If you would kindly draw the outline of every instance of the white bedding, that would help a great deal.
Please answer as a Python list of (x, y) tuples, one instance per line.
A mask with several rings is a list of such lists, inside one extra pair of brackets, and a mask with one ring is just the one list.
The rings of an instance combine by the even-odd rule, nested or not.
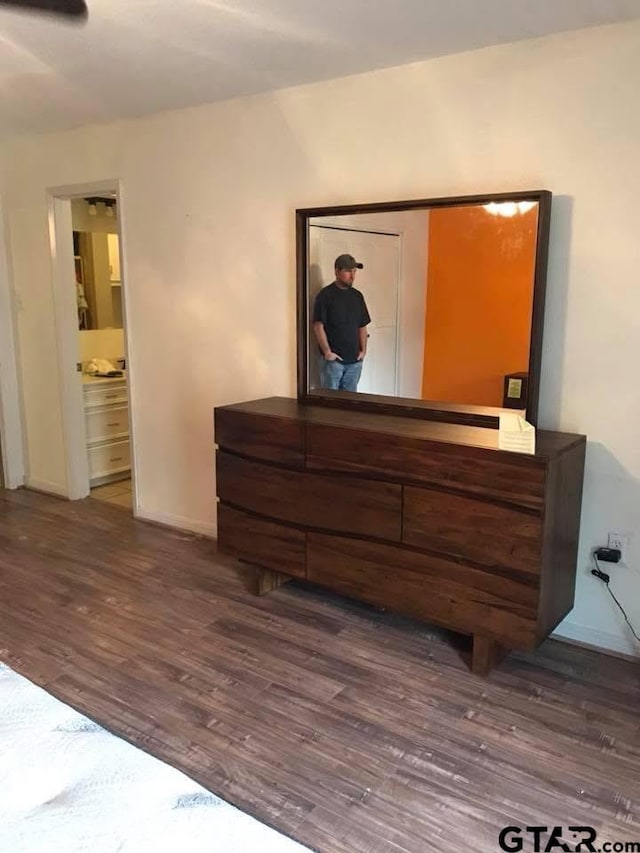
[(75, 853), (80, 850), (95, 853), (160, 853), (167, 850), (187, 853), (303, 853), (306, 849), (219, 799), (180, 772), (113, 735), (0, 663), (0, 852), (5, 853)]

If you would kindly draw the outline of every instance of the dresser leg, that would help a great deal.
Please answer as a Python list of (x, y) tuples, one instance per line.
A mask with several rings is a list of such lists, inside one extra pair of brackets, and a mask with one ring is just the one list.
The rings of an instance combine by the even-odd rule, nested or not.
[(488, 675), (494, 666), (498, 665), (505, 655), (508, 654), (509, 650), (495, 641), (478, 634), (473, 634), (473, 641), (472, 664), (472, 672), (477, 675), (484, 676)]
[(256, 591), (256, 595), (263, 595), (272, 591), (291, 580), (291, 576), (271, 570), (256, 567), (257, 580)]

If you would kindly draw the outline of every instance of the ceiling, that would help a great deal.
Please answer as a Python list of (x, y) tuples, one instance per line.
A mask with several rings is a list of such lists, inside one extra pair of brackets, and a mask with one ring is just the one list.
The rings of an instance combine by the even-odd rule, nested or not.
[(167, 0), (89, 0), (89, 22), (82, 26), (51, 18), (4, 9), (0, 13), (0, 127), (4, 133), (38, 132), (133, 116), (266, 91), (558, 32), (640, 18), (640, 0), (370, 0)]

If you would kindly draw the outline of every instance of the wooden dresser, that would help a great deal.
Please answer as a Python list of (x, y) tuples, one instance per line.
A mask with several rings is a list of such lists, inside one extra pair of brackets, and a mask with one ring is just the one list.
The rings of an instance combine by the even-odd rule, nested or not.
[(535, 456), (497, 450), (498, 430), (298, 404), (295, 399), (271, 398), (215, 409), (219, 550), (254, 565), (258, 571), (258, 592), (266, 592), (292, 577), (301, 578), (351, 597), (473, 636), (472, 670), (485, 675), (507, 649), (534, 649), (572, 609), (586, 440), (580, 435), (538, 431)]

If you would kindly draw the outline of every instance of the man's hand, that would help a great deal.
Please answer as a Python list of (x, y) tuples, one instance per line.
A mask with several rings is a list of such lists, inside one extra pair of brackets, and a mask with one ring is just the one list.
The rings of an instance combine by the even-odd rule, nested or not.
[(366, 353), (364, 353), (366, 352), (361, 350), (358, 354), (357, 361), (363, 361)]
[(337, 360), (342, 361), (343, 359), (338, 355), (332, 351), (329, 351), (324, 357), (326, 361), (330, 361), (331, 362)]

